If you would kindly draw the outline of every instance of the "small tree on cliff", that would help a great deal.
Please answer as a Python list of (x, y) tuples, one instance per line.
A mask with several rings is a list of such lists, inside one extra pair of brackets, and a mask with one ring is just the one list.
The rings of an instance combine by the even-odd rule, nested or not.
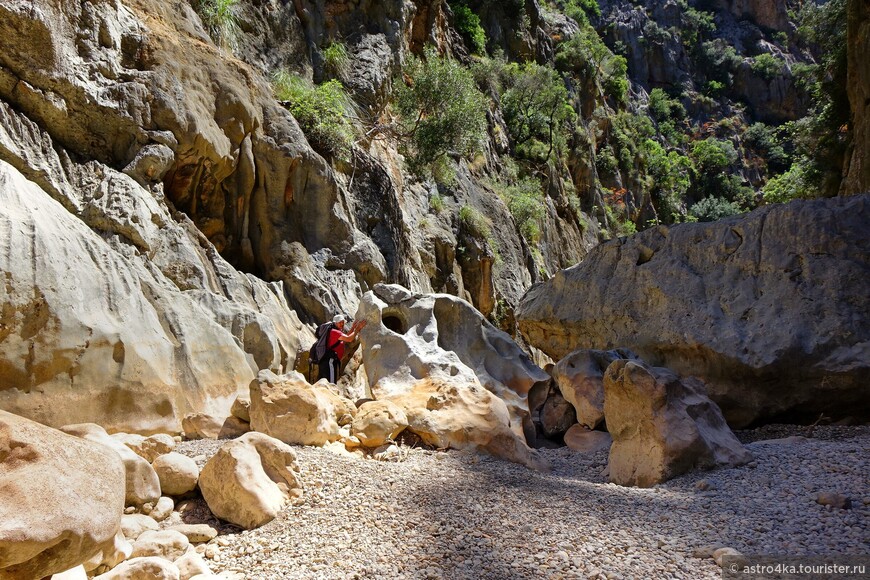
[(451, 59), (439, 57), (434, 48), (426, 47), (423, 59), (411, 56), (403, 72), (403, 77), (395, 83), (396, 109), (399, 114), (399, 122), (396, 131), (403, 153), (407, 156), (411, 170), (418, 174), (436, 170), (445, 163), (449, 154), (469, 155), (479, 150), (486, 134), (486, 98), (476, 87), (471, 72)]

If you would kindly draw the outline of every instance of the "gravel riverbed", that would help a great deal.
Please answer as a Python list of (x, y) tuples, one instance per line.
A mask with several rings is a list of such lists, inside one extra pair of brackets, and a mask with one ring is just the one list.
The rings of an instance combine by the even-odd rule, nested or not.
[[(491, 457), (464, 452), (402, 448), (400, 461), (388, 462), (351, 458), (318, 448), (295, 446), (306, 491), (301, 505), (287, 506), (275, 520), (255, 530), (243, 531), (210, 518), (200, 498), (184, 519), (210, 522), (222, 531), (204, 550), (213, 572), (237, 572), (237, 577), (258, 580), (293, 578), (609, 578), (721, 578), (721, 570), (710, 556), (713, 548), (730, 547), (746, 555), (870, 555), (870, 427), (816, 427), (808, 439), (772, 441), (763, 438), (806, 434), (806, 428), (781, 427), (737, 433), (757, 459), (744, 467), (691, 473), (646, 490), (611, 485), (602, 474), (607, 462), (607, 451), (584, 455), (565, 448), (540, 450), (553, 469), (546, 474)], [(222, 440), (181, 442), (176, 450), (197, 459), (200, 465), (223, 444)], [(819, 492), (835, 492), (851, 499), (851, 510), (821, 505), (815, 500)]]

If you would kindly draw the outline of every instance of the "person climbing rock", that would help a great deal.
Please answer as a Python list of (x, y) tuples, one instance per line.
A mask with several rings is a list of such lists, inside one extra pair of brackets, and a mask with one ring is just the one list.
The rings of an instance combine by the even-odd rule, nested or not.
[(333, 327), (329, 332), (326, 343), (327, 347), (326, 354), (318, 361), (319, 371), (318, 380), (325, 378), (331, 383), (335, 383), (340, 373), (341, 363), (345, 350), (345, 343), (350, 343), (357, 339), (359, 332), (366, 326), (367, 320), (359, 320), (354, 322), (348, 333), (343, 332), (347, 320), (340, 314), (333, 318)]

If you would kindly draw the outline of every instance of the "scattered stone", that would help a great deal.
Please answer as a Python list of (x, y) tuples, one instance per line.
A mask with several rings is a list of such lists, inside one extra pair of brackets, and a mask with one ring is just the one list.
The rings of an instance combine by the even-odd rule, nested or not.
[(198, 576), (213, 577), (212, 572), (208, 565), (200, 555), (194, 551), (190, 551), (185, 554), (174, 561), (174, 564), (178, 567), (180, 575), (180, 580), (189, 580)]
[(840, 509), (851, 509), (852, 505), (850, 498), (835, 492), (819, 492), (816, 497), (816, 502), (821, 505), (825, 506), (829, 506)]
[(156, 434), (146, 437), (138, 434), (116, 433), (111, 435), (111, 437), (123, 443), (135, 453), (150, 463), (159, 456), (171, 452), (174, 448), (176, 443), (172, 436), (165, 434)]
[(133, 544), (133, 550), (132, 557), (158, 556), (172, 561), (184, 554), (187, 550), (190, 543), (187, 537), (179, 531), (169, 530), (144, 531), (136, 540)]
[(352, 402), (332, 393), (325, 385), (325, 380), (311, 386), (301, 374), (294, 371), (280, 377), (269, 370), (262, 370), (250, 386), (251, 400), (250, 410), (251, 428), (289, 444), (320, 445), (341, 439), (340, 430), (337, 419), (345, 414), (355, 415), (356, 409)]
[(90, 574), (97, 574), (115, 567), (121, 562), (130, 558), (133, 548), (131, 543), (124, 537), (123, 533), (119, 531), (115, 536), (113, 543), (105, 546), (84, 563), (85, 570)]
[(612, 438), (608, 432), (604, 431), (593, 431), (580, 424), (575, 424), (564, 434), (564, 442), (566, 446), (574, 451), (585, 453), (596, 453), (596, 452), (609, 449), (612, 443)]
[(198, 439), (218, 439), (220, 434), (221, 429), (226, 418), (202, 413), (193, 413), (185, 416), (182, 420), (182, 430), (185, 438), (193, 440)]
[(566, 400), (557, 389), (553, 388), (543, 405), (540, 411), (540, 419), (544, 435), (549, 438), (556, 439), (563, 436), (571, 426), (577, 424), (576, 413), (573, 405)]
[(723, 566), (723, 559), (727, 556), (732, 556), (739, 557), (743, 555), (740, 552), (733, 548), (729, 547), (723, 547), (717, 549), (713, 552), (712, 556), (717, 565)]
[(247, 423), (250, 423), (250, 394), (240, 394), (234, 401), (230, 410), (231, 415)]
[(214, 539), (218, 536), (218, 530), (207, 524), (183, 524), (171, 526), (169, 529), (177, 531), (185, 535), (192, 544), (196, 544), (208, 542)]
[(120, 564), (108, 572), (94, 577), (94, 580), (180, 580), (180, 574), (178, 568), (171, 562), (161, 557), (135, 557)]
[(379, 447), (396, 438), (400, 432), (408, 426), (408, 418), (404, 411), (393, 402), (387, 400), (370, 402), (359, 409), (351, 425), (351, 434), (359, 440), (364, 446), (372, 448)]
[(126, 474), (126, 505), (140, 506), (148, 502), (156, 502), (161, 494), (159, 478), (149, 462), (135, 453), (123, 443), (113, 438), (99, 425), (89, 423), (64, 426), (61, 430), (74, 436), (105, 445), (113, 449), (122, 459)]
[(135, 541), (144, 531), (156, 531), (159, 527), (157, 523), (152, 517), (141, 514), (133, 514), (129, 515), (123, 515), (121, 519), (121, 532), (128, 541)]
[(704, 384), (693, 378), (680, 379), (668, 369), (648, 367), (644, 362), (621, 359), (610, 364), (605, 374), (605, 412), (608, 429), (613, 438), (609, 460), (610, 480), (621, 485), (651, 486), (696, 468), (708, 468), (743, 465), (753, 457), (740, 443), (727, 426), (718, 407), (707, 397)]
[(566, 401), (572, 405), (576, 413), (576, 422), (590, 429), (595, 429), (604, 422), (604, 374), (609, 364), (618, 359), (637, 360), (637, 356), (625, 349), (619, 349), (608, 351), (582, 349), (569, 353), (553, 366), (551, 372), (556, 386)]
[(172, 513), (174, 509), (174, 499), (164, 496), (159, 499), (149, 516), (157, 522), (165, 521)]

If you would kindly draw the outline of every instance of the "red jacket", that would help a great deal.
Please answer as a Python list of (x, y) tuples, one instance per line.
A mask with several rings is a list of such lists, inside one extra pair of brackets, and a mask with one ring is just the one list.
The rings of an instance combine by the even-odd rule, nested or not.
[[(345, 343), (339, 340), (339, 338), (346, 335), (338, 329), (331, 329), (329, 335), (327, 342), (327, 347), (331, 347), (336, 354), (339, 359), (343, 358), (345, 350)], [(332, 345), (337, 344), (333, 348)]]

